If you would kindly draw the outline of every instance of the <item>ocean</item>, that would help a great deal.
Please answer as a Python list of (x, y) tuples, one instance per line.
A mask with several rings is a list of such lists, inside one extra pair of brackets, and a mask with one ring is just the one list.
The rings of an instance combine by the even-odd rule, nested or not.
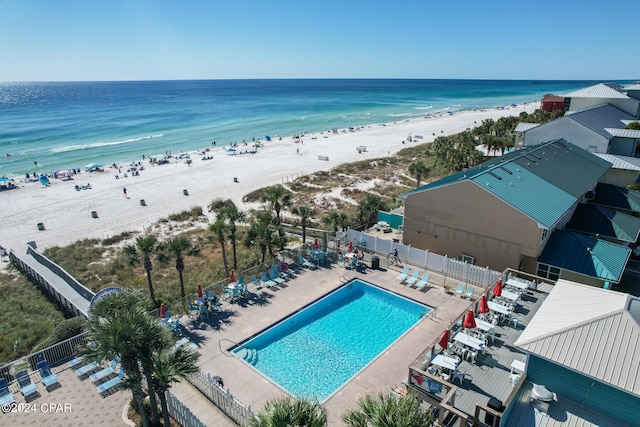
[(141, 160), (143, 155), (149, 156), (205, 149), (215, 142), (218, 147), (237, 142), (319, 132), (378, 123), (385, 123), (438, 113), (487, 108), (538, 101), (547, 93), (564, 94), (596, 83), (579, 81), (405, 80), (399, 79), (291, 79), (287, 80), (230, 80), (93, 82), (0, 83), (0, 176), (19, 177), (27, 173), (48, 173), (56, 169), (81, 168), (90, 163), (108, 164)]

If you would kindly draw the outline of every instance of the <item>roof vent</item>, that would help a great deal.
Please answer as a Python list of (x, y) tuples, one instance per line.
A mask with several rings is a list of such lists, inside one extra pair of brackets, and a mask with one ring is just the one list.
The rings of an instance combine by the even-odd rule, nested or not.
[(587, 253), (591, 254), (591, 249), (589, 246), (587, 249)]

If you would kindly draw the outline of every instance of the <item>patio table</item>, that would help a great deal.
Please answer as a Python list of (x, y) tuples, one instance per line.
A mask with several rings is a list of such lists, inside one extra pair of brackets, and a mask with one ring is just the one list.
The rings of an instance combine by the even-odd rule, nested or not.
[(527, 290), (529, 286), (528, 283), (518, 280), (514, 278), (511, 278), (507, 280), (506, 285), (509, 286), (523, 290)]
[(477, 328), (485, 332), (488, 332), (495, 329), (495, 326), (491, 323), (476, 317), (475, 320)]
[(510, 308), (492, 301), (488, 301), (488, 305), (490, 310), (493, 311), (500, 313), (500, 314), (509, 315), (514, 311)]
[(477, 350), (482, 350), (484, 347), (484, 342), (476, 338), (466, 334), (462, 332), (458, 332), (453, 338), (453, 340), (460, 343)]
[(455, 371), (457, 369), (458, 363), (457, 359), (456, 359), (438, 354), (431, 360), (431, 364)]

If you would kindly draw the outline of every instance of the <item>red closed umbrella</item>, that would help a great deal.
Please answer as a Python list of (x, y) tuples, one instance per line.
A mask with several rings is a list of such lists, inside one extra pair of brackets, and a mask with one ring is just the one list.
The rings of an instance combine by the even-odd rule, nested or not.
[(231, 269), (230, 276), (230, 281), (231, 283), (236, 282), (234, 269)]
[(198, 298), (202, 298), (203, 294), (202, 287), (201, 285), (198, 285), (197, 292)]
[(350, 241), (348, 247), (348, 252), (352, 252), (353, 250), (353, 243), (354, 242)]
[(318, 249), (319, 245), (317, 236), (314, 240), (313, 244), (313, 248), (316, 249)]
[(476, 328), (477, 325), (476, 325), (474, 312), (470, 309), (469, 309), (466, 315), (464, 320), (463, 325), (466, 329), (472, 329)]
[(488, 306), (487, 300), (485, 295), (482, 295), (480, 301), (479, 308), (479, 312), (482, 314), (488, 313), (491, 311), (490, 310)]
[(438, 342), (438, 344), (442, 349), (446, 349), (448, 348), (449, 336), (449, 330), (447, 329), (446, 328), (441, 338)]
[(493, 292), (493, 293), (496, 297), (500, 297), (502, 292), (502, 279), (499, 279), (494, 287)]
[(160, 307), (160, 318), (164, 319), (165, 317), (166, 319), (166, 307), (164, 303), (162, 303)]

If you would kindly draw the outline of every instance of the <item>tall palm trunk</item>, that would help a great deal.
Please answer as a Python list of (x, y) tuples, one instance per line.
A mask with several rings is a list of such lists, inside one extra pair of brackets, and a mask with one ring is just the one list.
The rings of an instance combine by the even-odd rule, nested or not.
[(236, 239), (236, 229), (237, 228), (233, 227), (230, 234), (232, 246), (233, 264), (234, 271), (235, 270), (237, 270), (237, 260)]
[(155, 308), (156, 305), (157, 306), (151, 275), (152, 265), (150, 260), (149, 257), (145, 257), (144, 262), (144, 267), (146, 271), (148, 283), (150, 297)]
[(158, 398), (159, 396), (161, 406), (162, 414), (163, 414), (164, 426), (171, 426), (169, 417), (167, 401), (166, 396), (166, 391), (159, 393)]
[(181, 292), (181, 296), (182, 300), (184, 300), (186, 296), (184, 285), (183, 273), (184, 267), (185, 269), (184, 262), (182, 258), (183, 257), (180, 257), (176, 258), (176, 268), (179, 274), (179, 279)]

